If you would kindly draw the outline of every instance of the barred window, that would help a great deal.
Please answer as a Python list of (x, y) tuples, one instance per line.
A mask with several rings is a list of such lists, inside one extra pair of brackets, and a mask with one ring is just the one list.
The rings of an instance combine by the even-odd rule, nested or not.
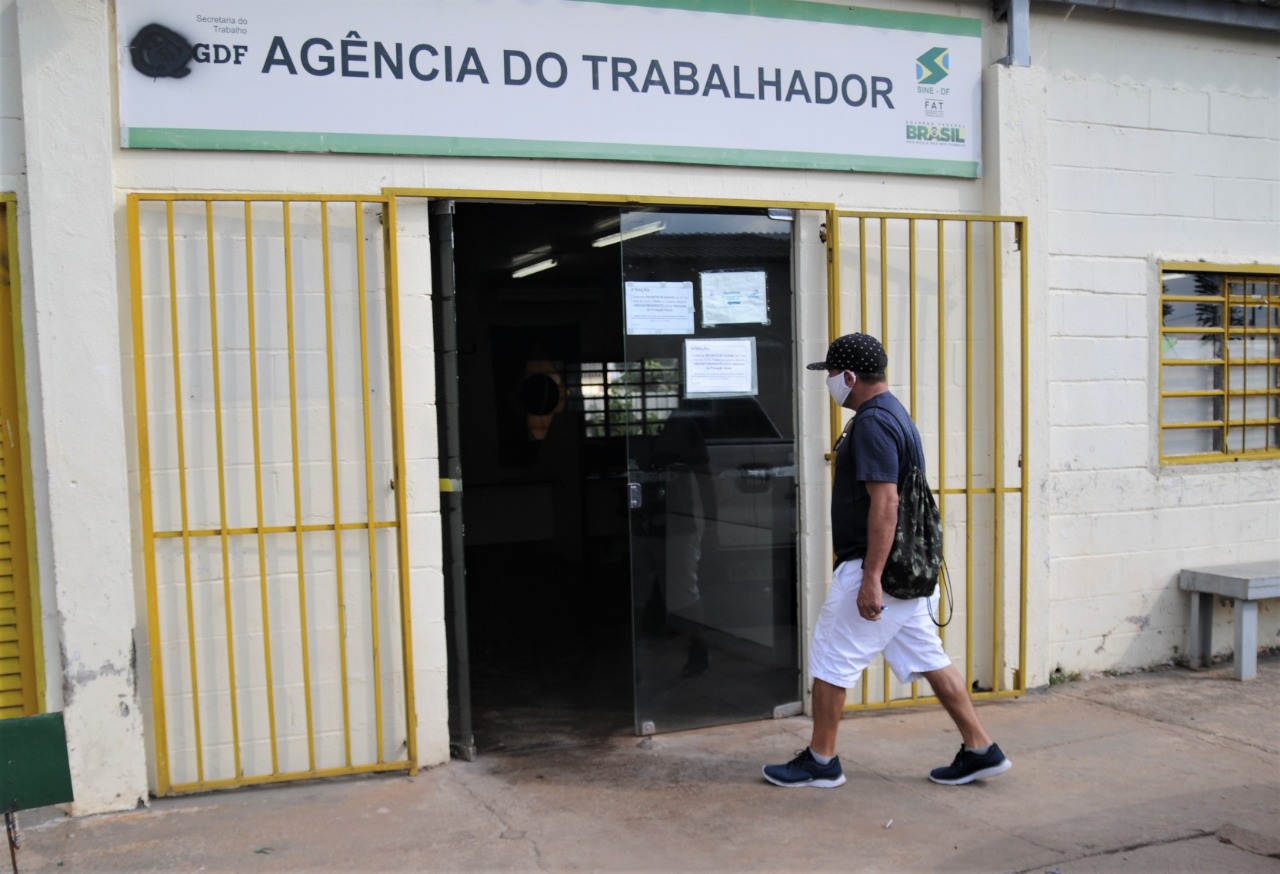
[(1162, 264), (1160, 368), (1160, 456), (1163, 464), (1280, 457), (1280, 267), (1206, 269), (1206, 264)]
[(622, 436), (656, 435), (672, 411), (679, 407), (679, 360), (672, 358), (621, 362), (583, 362), (566, 375), (575, 389), (574, 393), (582, 405), (585, 436), (591, 438)]

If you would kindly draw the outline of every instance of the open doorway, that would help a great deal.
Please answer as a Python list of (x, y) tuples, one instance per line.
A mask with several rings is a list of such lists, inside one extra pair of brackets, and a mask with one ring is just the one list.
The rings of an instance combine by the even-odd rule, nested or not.
[[(591, 247), (589, 241), (617, 228), (618, 209), (572, 205), (458, 203), (453, 218), (460, 440), (465, 488), (462, 510), (472, 710), (477, 750), (524, 749), (629, 731), (632, 720), (630, 598), (625, 444), (622, 438), (587, 437), (580, 391), (583, 365), (623, 360), (618, 247)], [(522, 273), (550, 259), (555, 267)]]
[(434, 232), (437, 313), (442, 418), (455, 424), (451, 451), (461, 487), (446, 510), (446, 551), (452, 542), (451, 691), (455, 745), (481, 752), (545, 749), (620, 734), (645, 733), (764, 717), (800, 697), (796, 633), (794, 397), (790, 222), (764, 210), (714, 211), (557, 204), (456, 202)]

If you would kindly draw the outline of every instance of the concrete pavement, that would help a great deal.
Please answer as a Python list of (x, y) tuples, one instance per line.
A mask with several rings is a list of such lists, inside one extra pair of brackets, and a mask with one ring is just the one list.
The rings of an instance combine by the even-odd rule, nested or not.
[(838, 789), (780, 789), (761, 780), (761, 764), (785, 760), (808, 743), (809, 720), (801, 717), (646, 738), (610, 738), (548, 752), (483, 756), (421, 773), (326, 781), (153, 801), (151, 809), (71, 820), (52, 810), (23, 813), (22, 871), (653, 871), (1132, 872), (1280, 872), (1280, 657), (1261, 657), (1256, 681), (1231, 680), (1229, 664), (1198, 673), (1181, 669), (1072, 682), (979, 709), (984, 723), (1015, 763), (1008, 775), (963, 787), (937, 787), (925, 777), (930, 767), (949, 762), (960, 743), (945, 714), (937, 708), (852, 716), (841, 726), (840, 752), (848, 782)]

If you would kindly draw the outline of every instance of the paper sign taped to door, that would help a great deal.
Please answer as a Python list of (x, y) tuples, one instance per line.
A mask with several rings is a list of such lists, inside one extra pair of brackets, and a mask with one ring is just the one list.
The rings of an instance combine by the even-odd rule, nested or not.
[(695, 329), (694, 318), (693, 285), (690, 281), (676, 282), (625, 282), (626, 331), (630, 335), (654, 335), (693, 334)]
[(764, 271), (719, 271), (715, 272), (704, 272), (700, 275), (702, 312), (702, 325), (706, 327), (723, 324), (768, 324), (766, 297), (766, 275)]
[(685, 339), (685, 396), (689, 398), (751, 396), (758, 395), (755, 337), (714, 339)]

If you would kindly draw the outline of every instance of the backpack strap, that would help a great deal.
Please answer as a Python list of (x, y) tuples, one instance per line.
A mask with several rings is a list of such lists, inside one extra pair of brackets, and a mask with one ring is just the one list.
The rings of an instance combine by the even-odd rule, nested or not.
[[(887, 417), (893, 424), (906, 451), (907, 456), (905, 465), (899, 460), (900, 473), (899, 488), (901, 489), (907, 475), (913, 467), (923, 470), (922, 446), (918, 450), (914, 441), (910, 439), (897, 417), (876, 401), (878, 396), (864, 403), (857, 414), (849, 421), (851, 425), (856, 424), (862, 410), (879, 409), (885, 411)], [(847, 426), (846, 432), (850, 437), (853, 429)]]

